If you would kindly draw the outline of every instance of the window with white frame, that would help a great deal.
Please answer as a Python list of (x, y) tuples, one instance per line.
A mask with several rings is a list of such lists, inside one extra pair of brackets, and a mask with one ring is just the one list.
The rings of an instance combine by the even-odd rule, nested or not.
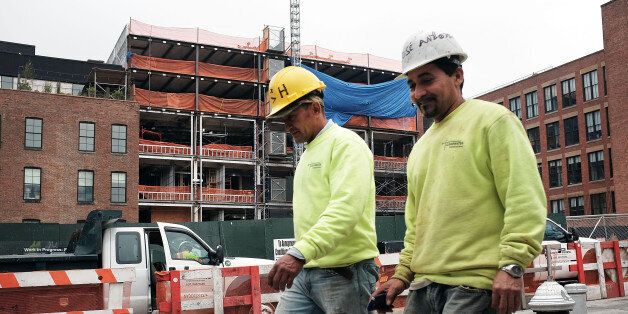
[(25, 167), (24, 170), (24, 174), (23, 199), (26, 201), (39, 201), (41, 198), (41, 168), (31, 167)]
[(93, 203), (94, 199), (94, 172), (90, 170), (81, 170), (78, 174), (78, 182), (77, 195), (77, 199), (79, 203)]
[(25, 148), (42, 148), (42, 142), (43, 120), (40, 118), (25, 118)]
[(84, 151), (93, 152), (95, 149), (95, 123), (91, 122), (79, 122), (79, 151)]
[(126, 203), (126, 173), (122, 172), (111, 172), (111, 203)]
[(126, 153), (127, 149), (127, 126), (123, 125), (114, 124), (112, 127), (112, 137), (111, 148), (113, 153)]

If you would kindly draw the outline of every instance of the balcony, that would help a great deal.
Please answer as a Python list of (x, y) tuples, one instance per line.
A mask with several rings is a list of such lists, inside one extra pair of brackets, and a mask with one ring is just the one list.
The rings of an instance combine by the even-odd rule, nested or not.
[(154, 186), (138, 185), (139, 198), (139, 202), (145, 201), (166, 202), (187, 202), (191, 201), (191, 186)]
[(201, 147), (201, 154), (205, 157), (212, 158), (235, 159), (253, 159), (253, 152), (251, 146), (239, 146), (223, 144), (208, 144)]
[(139, 153), (141, 154), (162, 155), (166, 155), (170, 156), (175, 155), (191, 155), (192, 153), (191, 146), (187, 145), (165, 142), (140, 139), (139, 144)]
[(237, 190), (229, 189), (207, 188), (202, 188), (202, 202), (219, 203), (242, 204), (254, 204), (254, 190)]

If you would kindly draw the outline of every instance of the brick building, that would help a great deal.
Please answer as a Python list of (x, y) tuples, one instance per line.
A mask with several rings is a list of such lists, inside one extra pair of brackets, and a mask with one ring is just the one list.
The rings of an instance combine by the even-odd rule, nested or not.
[(477, 98), (500, 103), (520, 117), (536, 154), (538, 166), (548, 198), (548, 212), (563, 212), (568, 215), (628, 213), (628, 152), (626, 146), (628, 135), (628, 115), (625, 111), (627, 88), (626, 75), (622, 68), (625, 61), (628, 48), (626, 39), (628, 22), (626, 16), (627, 0), (613, 0), (601, 6), (604, 38), (604, 49), (543, 72), (534, 74), (524, 79), (492, 91)]
[(138, 159), (139, 106), (133, 102), (52, 94), (36, 92), (0, 89), (0, 169), (0, 222), (40, 221), (45, 222), (74, 223), (85, 218), (92, 209), (123, 209), (123, 217), (130, 221), (138, 221), (137, 205)]

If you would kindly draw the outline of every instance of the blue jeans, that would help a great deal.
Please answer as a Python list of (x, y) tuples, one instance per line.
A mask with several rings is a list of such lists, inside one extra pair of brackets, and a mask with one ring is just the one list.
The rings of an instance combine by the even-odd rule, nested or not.
[(332, 314), (349, 313), (367, 313), (366, 309), (370, 298), (370, 294), (374, 291), (375, 285), (378, 278), (378, 268), (372, 259), (362, 261), (350, 266), (353, 276), (350, 280), (331, 270), (318, 268), (304, 269), (297, 275), (291, 288), (284, 290), (275, 313), (281, 314), (286, 313), (300, 314), (305, 313), (328, 313)]
[(453, 286), (435, 283), (432, 283), (427, 286), (417, 290), (411, 290), (407, 298), (404, 313), (497, 313), (491, 307), (492, 291), (462, 286)]

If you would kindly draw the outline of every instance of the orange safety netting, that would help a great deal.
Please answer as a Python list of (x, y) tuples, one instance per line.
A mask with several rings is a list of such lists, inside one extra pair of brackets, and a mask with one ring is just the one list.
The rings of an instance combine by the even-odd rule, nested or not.
[(399, 118), (394, 118), (390, 119), (386, 118), (371, 118), (371, 127), (376, 128), (391, 129), (408, 131), (412, 131), (416, 132), (417, 128), (416, 127), (416, 117), (403, 117)]
[(180, 144), (169, 142), (158, 141), (142, 139), (140, 137), (139, 142), (139, 144), (150, 145), (157, 145), (168, 146), (185, 147), (189, 147), (189, 145)]
[[(231, 48), (255, 51), (264, 51), (266, 45), (262, 45), (261, 37), (253, 37), (249, 38), (223, 35), (196, 28), (186, 28), (166, 27), (156, 26), (140, 22), (135, 20), (131, 20), (128, 27), (129, 34), (157, 38)], [(301, 54), (302, 58), (319, 60), (358, 66), (397, 72), (401, 72), (401, 62), (397, 60), (380, 57), (369, 54), (339, 52), (312, 45), (301, 45)], [(289, 50), (286, 55), (291, 55)]]
[[(195, 61), (176, 60), (145, 56), (134, 54), (129, 61), (129, 67), (142, 69), (181, 74), (195, 75)], [(256, 69), (250, 68), (245, 68), (226, 66), (199, 62), (199, 75), (201, 76), (255, 82), (258, 80), (258, 74)]]
[[(134, 95), (134, 100), (145, 106), (150, 106), (190, 110), (194, 110), (194, 105), (195, 97), (194, 93), (168, 93), (152, 91), (134, 87), (133, 91)], [(246, 99), (228, 99), (205, 95), (199, 95), (199, 110), (204, 112), (223, 113), (251, 116), (257, 116), (257, 109), (258, 101)]]
[(368, 125), (368, 118), (365, 116), (357, 115), (353, 115), (347, 122), (344, 126), (347, 127), (367, 127)]
[(382, 161), (401, 162), (407, 162), (407, 157), (397, 157), (381, 156), (375, 155), (373, 160)]
[(401, 72), (401, 64), (399, 61), (382, 57), (375, 56), (370, 54), (354, 53), (348, 53), (335, 51), (314, 45), (301, 45), (301, 57), (307, 59), (314, 59), (318, 60), (345, 64), (391, 71), (397, 72)]
[(207, 144), (202, 146), (202, 156), (217, 157), (243, 159), (252, 159), (253, 157), (252, 146), (239, 146), (224, 144)]
[(405, 201), (407, 197), (408, 196), (386, 196), (376, 195), (376, 200), (385, 201), (385, 200), (398, 201)]
[(178, 193), (191, 193), (191, 187), (189, 186), (156, 186), (138, 185), (138, 190), (140, 193), (145, 192)]
[(211, 188), (207, 188), (203, 187), (202, 190), (203, 194), (213, 194), (234, 195), (253, 195), (255, 191), (251, 190), (241, 190), (227, 189)]
[(129, 24), (129, 34), (143, 36), (195, 43), (248, 50), (259, 51), (260, 41), (259, 37), (248, 38), (242, 37), (230, 36), (219, 34), (196, 28), (188, 28), (166, 27), (156, 26), (140, 22), (132, 19)]

